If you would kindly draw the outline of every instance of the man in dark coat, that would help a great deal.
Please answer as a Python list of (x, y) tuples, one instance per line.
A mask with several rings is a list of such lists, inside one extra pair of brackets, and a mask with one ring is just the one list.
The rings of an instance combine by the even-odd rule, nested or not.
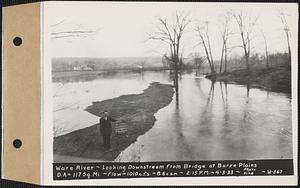
[(104, 150), (107, 151), (111, 151), (110, 140), (112, 131), (112, 127), (111, 122), (115, 122), (116, 120), (110, 117), (109, 116), (107, 111), (104, 111), (103, 115), (104, 116), (100, 118), (100, 131), (102, 135), (103, 139)]

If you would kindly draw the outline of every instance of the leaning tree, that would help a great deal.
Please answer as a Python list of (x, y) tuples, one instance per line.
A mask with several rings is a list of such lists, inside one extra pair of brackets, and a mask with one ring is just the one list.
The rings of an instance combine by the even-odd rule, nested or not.
[(290, 32), (290, 28), (287, 21), (287, 17), (288, 15), (281, 10), (279, 13), (279, 17), (280, 17), (282, 23), (283, 31), (285, 32), (287, 44), (288, 50), (288, 59), (289, 59), (288, 63), (290, 66), (291, 60), (291, 54), (290, 41), (290, 37), (291, 33)]
[(231, 12), (231, 14), (233, 17), (235, 21), (238, 26), (239, 32), (241, 38), (242, 46), (246, 63), (246, 68), (249, 72), (250, 70), (250, 60), (251, 46), (251, 42), (255, 36), (253, 32), (257, 22), (258, 18), (258, 16), (253, 15), (247, 12), (242, 11), (239, 11), (235, 12)]
[(228, 46), (228, 42), (229, 36), (233, 34), (230, 30), (230, 28), (231, 16), (229, 12), (226, 12), (222, 17), (220, 21), (220, 29), (222, 41), (222, 48), (220, 62), (219, 72), (221, 73), (223, 69), (223, 61), (224, 63), (224, 72), (227, 72), (227, 59), (230, 48)]
[(265, 50), (265, 54), (266, 58), (265, 56), (266, 62), (266, 68), (269, 68), (270, 64), (269, 66), (269, 58), (268, 45), (266, 35), (265, 35), (263, 30), (261, 30), (261, 33), (264, 40)]
[(207, 21), (201, 24), (196, 26), (195, 31), (197, 32), (200, 39), (200, 40), (199, 44), (203, 46), (206, 56), (207, 61), (209, 64), (211, 70), (211, 74), (215, 74), (216, 73), (215, 68), (214, 62), (212, 54), (212, 50), (211, 43), (209, 35), (209, 22)]

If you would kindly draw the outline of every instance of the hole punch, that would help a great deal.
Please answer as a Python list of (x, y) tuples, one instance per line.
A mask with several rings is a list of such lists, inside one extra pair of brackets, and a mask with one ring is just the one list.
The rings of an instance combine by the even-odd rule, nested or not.
[(16, 46), (20, 46), (22, 43), (22, 39), (19, 37), (15, 37), (13, 40), (14, 45)]
[(18, 149), (19, 148), (22, 146), (22, 141), (19, 139), (15, 139), (13, 142), (13, 146)]

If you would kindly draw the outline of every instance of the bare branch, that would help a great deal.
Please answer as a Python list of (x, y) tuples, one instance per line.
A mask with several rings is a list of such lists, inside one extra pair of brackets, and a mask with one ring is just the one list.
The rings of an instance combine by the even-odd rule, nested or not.
[(252, 49), (251, 45), (252, 35), (253, 28), (256, 26), (256, 22), (258, 21), (259, 16), (255, 16), (253, 20), (253, 15), (247, 15), (240, 11), (241, 12), (231, 12), (232, 17), (233, 17), (237, 24), (239, 29), (240, 34), (245, 57), (246, 61), (246, 67), (249, 71), (250, 69), (249, 61), (250, 53), (251, 49)]
[(70, 34), (68, 35), (64, 35), (51, 37), (51, 39), (55, 39), (64, 38), (72, 37), (85, 38), (91, 36), (89, 35), (82, 35)]
[(285, 32), (287, 43), (289, 58), (289, 64), (291, 61), (291, 55), (290, 40), (290, 35), (291, 35), (289, 26), (287, 20), (286, 16), (288, 15), (284, 13), (282, 9), (279, 13), (280, 18), (282, 23), (284, 32)]
[(96, 32), (94, 31), (64, 31), (60, 32), (52, 32), (51, 35), (55, 35), (66, 34), (88, 34)]
[(197, 32), (200, 39), (200, 45), (201, 43), (203, 47), (206, 55), (206, 58), (209, 64), (212, 73), (215, 73), (214, 64), (212, 56), (211, 47), (210, 41), (208, 33), (208, 22), (205, 22), (204, 25), (199, 26), (196, 26), (195, 31)]
[(88, 37), (95, 35), (100, 29), (103, 29), (101, 28), (98, 29), (93, 31), (91, 30), (84, 31), (84, 30), (67, 31), (53, 32), (51, 34), (51, 39), (70, 38), (69, 37), (85, 38)]
[(52, 25), (49, 26), (51, 27), (55, 27), (65, 22), (65, 20), (63, 20), (59, 22)]

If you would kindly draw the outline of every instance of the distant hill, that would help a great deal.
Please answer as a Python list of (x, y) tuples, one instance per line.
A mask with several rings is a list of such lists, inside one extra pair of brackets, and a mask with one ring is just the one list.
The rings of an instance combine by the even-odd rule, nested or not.
[(77, 58), (73, 57), (71, 58), (53, 58), (52, 61), (52, 71), (59, 71), (82, 70), (95, 70), (118, 69), (135, 69), (143, 67), (145, 68), (162, 67), (162, 58), (160, 57), (129, 57), (107, 58)]

